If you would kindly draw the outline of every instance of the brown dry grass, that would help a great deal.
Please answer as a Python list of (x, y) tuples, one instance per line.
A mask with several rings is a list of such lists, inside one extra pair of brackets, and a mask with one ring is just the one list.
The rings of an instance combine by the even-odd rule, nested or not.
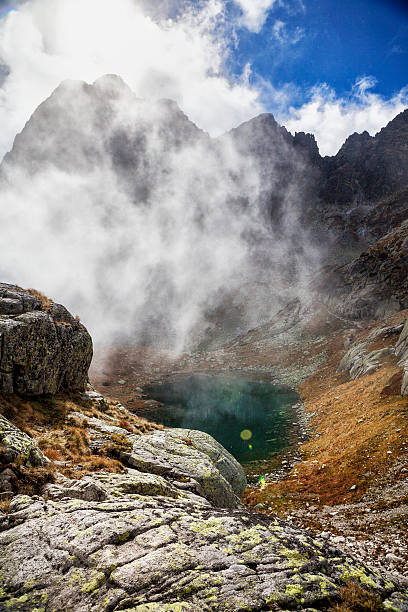
[(339, 602), (332, 604), (332, 606), (329, 610), (329, 612), (379, 612), (385, 609), (380, 596), (364, 588), (353, 581), (351, 581), (339, 590)]
[(129, 450), (129, 444), (125, 444), (125, 437), (112, 438), (111, 444), (104, 449), (104, 456), (96, 456), (91, 453), (88, 429), (88, 419), (80, 419), (70, 415), (71, 412), (78, 412), (89, 418), (94, 417), (104, 419), (107, 414), (123, 427), (132, 433), (141, 434), (163, 427), (149, 422), (130, 413), (124, 418), (122, 410), (117, 406), (117, 402), (108, 401), (103, 408), (96, 403), (86, 399), (80, 395), (60, 394), (52, 397), (32, 398), (23, 398), (13, 395), (0, 395), (0, 412), (14, 424), (37, 441), (40, 448), (50, 460), (61, 462), (57, 469), (69, 478), (79, 478), (86, 473), (101, 470), (119, 473), (124, 471), (124, 465), (118, 460), (119, 450)]
[(125, 429), (131, 433), (135, 432), (134, 431), (134, 427), (130, 424), (128, 420), (121, 418), (118, 422), (118, 427), (120, 427), (123, 429)]
[(0, 512), (8, 513), (10, 505), (11, 501), (11, 496), (9, 499), (5, 499), (0, 501)]
[(48, 312), (52, 309), (53, 301), (38, 290), (30, 288), (31, 289), (27, 289), (27, 291), (40, 300), (44, 311)]
[(62, 453), (58, 450), (52, 447), (48, 447), (43, 448), (42, 451), (46, 457), (47, 457), (52, 461), (60, 461), (64, 458)]
[(56, 478), (56, 467), (52, 464), (42, 467), (23, 466), (18, 460), (7, 466), (15, 473), (15, 479), (13, 485), (15, 489), (14, 494), (23, 494), (32, 496), (40, 494), (42, 489), (45, 484), (55, 482)]

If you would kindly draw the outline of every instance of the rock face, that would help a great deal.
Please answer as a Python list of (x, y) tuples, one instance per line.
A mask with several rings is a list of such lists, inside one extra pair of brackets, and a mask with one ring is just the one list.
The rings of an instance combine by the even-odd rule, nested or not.
[[(120, 185), (135, 203), (147, 203), (153, 189), (170, 172), (169, 159), (172, 152), (189, 151), (190, 147), (199, 145), (212, 155), (217, 166), (225, 165), (224, 145), (231, 146), (236, 163), (238, 153), (248, 162), (241, 168), (227, 165), (226, 172), (233, 175), (238, 183), (240, 174), (251, 174), (256, 170), (260, 204), (276, 225), (287, 208), (292, 209), (295, 200), (305, 223), (317, 230), (318, 237), (328, 239), (327, 228), (334, 237), (352, 239), (361, 244), (377, 238), (406, 218), (408, 210), (408, 157), (406, 149), (408, 130), (408, 109), (398, 115), (373, 138), (367, 132), (351, 135), (334, 157), (321, 157), (313, 135), (301, 132), (293, 135), (277, 123), (272, 114), (263, 114), (239, 126), (218, 139), (212, 139), (195, 125), (172, 100), (146, 101), (138, 98), (118, 75), (106, 75), (91, 84), (80, 81), (65, 81), (35, 111), (1, 164), (0, 175), (13, 181), (15, 171), (32, 175), (52, 167), (81, 175), (91, 172), (93, 168), (107, 166), (114, 171)], [(243, 207), (250, 194), (241, 192)], [(198, 164), (197, 177), (200, 181), (200, 168)]]
[(304, 224), (311, 229), (324, 244), (340, 242), (357, 250), (379, 238), (407, 218), (408, 210), (408, 158), (406, 146), (408, 134), (408, 109), (398, 115), (374, 137), (367, 132), (351, 134), (335, 156), (321, 157), (314, 136), (310, 134), (298, 133), (293, 136), (283, 127), (279, 126), (270, 114), (261, 115), (243, 124), (228, 134), (240, 151), (257, 164), (262, 180), (262, 202), (276, 224), (291, 201), (290, 192), (296, 184), (296, 200), (301, 211)]
[(47, 485), (42, 498), (18, 496), (12, 500), (9, 515), (1, 519), (0, 547), (2, 563), (0, 608), (5, 610), (28, 611), (74, 610), (78, 612), (98, 612), (104, 610), (163, 611), (263, 610), (322, 609), (335, 597), (339, 587), (350, 578), (380, 594), (385, 602), (385, 609), (408, 610), (408, 601), (397, 585), (353, 560), (338, 549), (282, 521), (240, 509), (232, 510), (213, 507), (207, 499), (180, 488), (178, 481), (171, 483), (161, 476), (130, 470), (127, 475), (101, 474), (89, 475), (81, 481), (62, 480), (59, 484)]
[(329, 306), (342, 316), (353, 319), (370, 318), (380, 318), (392, 314), (408, 307), (408, 221), (404, 221), (400, 226), (391, 231), (350, 263), (342, 266), (336, 266), (326, 267), (315, 282), (314, 289)]
[(406, 188), (408, 181), (408, 159), (406, 145), (408, 137), (408, 109), (398, 115), (374, 137), (370, 136), (367, 131), (360, 134), (355, 133), (348, 137), (345, 143), (334, 157), (324, 158), (324, 171), (320, 194), (326, 202), (347, 205), (352, 203), (359, 204), (365, 201), (373, 201)]
[[(265, 113), (235, 128), (218, 140), (223, 143), (227, 143), (245, 159), (249, 162), (245, 171), (251, 171), (256, 170), (259, 182), (259, 203), (267, 218), (272, 220), (276, 230), (285, 219), (285, 212), (293, 203), (293, 198), (296, 198), (298, 211), (307, 204), (308, 199), (315, 198), (317, 193), (321, 159), (314, 136), (309, 134), (297, 133), (294, 137), (283, 127), (278, 124), (272, 114)], [(243, 198), (249, 194), (242, 193)]]
[[(137, 97), (119, 76), (106, 74), (92, 84), (72, 80), (64, 81), (36, 110), (20, 134), (16, 136), (12, 149), (5, 157), (0, 170), (4, 177), (16, 170), (34, 175), (50, 167), (81, 176), (97, 168), (109, 167), (115, 174), (121, 186), (135, 202), (147, 202), (151, 191), (169, 170), (169, 154), (195, 143), (208, 141), (208, 136), (191, 122), (173, 100), (145, 101)], [(152, 138), (157, 138), (157, 146), (152, 150)]]
[(396, 355), (400, 357), (400, 363), (404, 369), (401, 391), (401, 395), (408, 395), (408, 320), (407, 320), (402, 331), (397, 343), (396, 348)]
[(79, 391), (84, 389), (87, 379), (87, 375), (92, 356), (92, 341), (85, 327), (70, 314), (63, 306), (53, 303), (35, 292), (31, 293), (18, 287), (0, 283), (0, 393), (18, 393), (24, 395), (54, 394), (61, 390)]

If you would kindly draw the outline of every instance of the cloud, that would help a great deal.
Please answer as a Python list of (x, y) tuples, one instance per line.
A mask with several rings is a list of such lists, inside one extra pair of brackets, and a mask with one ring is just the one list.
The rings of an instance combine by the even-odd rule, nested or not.
[(289, 131), (293, 133), (301, 131), (313, 133), (317, 140), (321, 155), (335, 155), (348, 136), (355, 132), (360, 133), (366, 130), (373, 136), (398, 114), (408, 106), (408, 87), (405, 87), (388, 99), (371, 91), (377, 82), (373, 76), (364, 76), (357, 79), (349, 95), (341, 97), (337, 96), (335, 91), (326, 84), (319, 85), (310, 92), (310, 99), (304, 104), (298, 108), (291, 107), (287, 113), (281, 112), (279, 118)]
[(291, 44), (293, 45), (300, 41), (304, 37), (305, 33), (301, 27), (296, 27), (293, 31), (288, 30), (286, 23), (280, 20), (276, 20), (272, 28), (272, 32), (274, 37), (280, 44), (284, 45)]
[(241, 24), (253, 32), (259, 32), (262, 28), (266, 20), (268, 13), (273, 7), (276, 1), (277, 0), (235, 0), (236, 3), (240, 8), (242, 12)]
[[(0, 239), (0, 278), (6, 282), (36, 287), (80, 316), (97, 343), (132, 342), (160, 345), (179, 350), (186, 347), (214, 322), (207, 315), (219, 307), (247, 330), (268, 318), (279, 306), (283, 295), (299, 295), (307, 275), (304, 270), (316, 257), (299, 222), (299, 189), (293, 172), (289, 173), (280, 228), (275, 231), (269, 222), (271, 211), (265, 211), (264, 194), (278, 191), (280, 181), (274, 165), (283, 163), (284, 143), (269, 157), (266, 169), (246, 147), (244, 154), (232, 136), (213, 141), (191, 125), (175, 104), (164, 100), (155, 104), (137, 99), (120, 79), (107, 75), (92, 86), (76, 81), (65, 82), (41, 108), (17, 142), (3, 169), (9, 181), (2, 185)], [(289, 267), (292, 283), (289, 288), (286, 279)], [(294, 270), (299, 270), (299, 283), (294, 282)], [(289, 161), (296, 169), (293, 151)], [(265, 132), (258, 132), (258, 143)]]
[[(182, 13), (174, 17), (156, 20), (144, 13), (140, 4), (131, 0), (36, 0), (29, 0), (0, 21), (0, 61), (7, 69), (8, 74), (0, 89), (0, 120), (2, 127), (0, 139), (0, 154), (8, 149), (16, 132), (20, 131), (34, 109), (65, 79), (82, 79), (90, 83), (106, 72), (120, 74), (138, 95), (145, 98), (174, 98), (193, 121), (212, 134), (217, 135), (264, 110), (258, 100), (258, 91), (244, 79), (232, 80), (225, 75), (225, 64), (230, 42), (225, 32), (224, 3), (220, 0), (209, 0), (197, 6), (188, 5)], [(260, 16), (259, 5), (257, 11), (247, 14)]]

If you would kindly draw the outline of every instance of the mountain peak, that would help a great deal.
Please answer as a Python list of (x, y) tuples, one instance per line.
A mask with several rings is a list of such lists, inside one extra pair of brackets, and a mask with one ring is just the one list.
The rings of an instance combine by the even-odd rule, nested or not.
[(108, 96), (110, 98), (117, 98), (124, 94), (132, 94), (132, 90), (120, 76), (115, 74), (105, 74), (94, 81), (92, 85), (93, 87), (104, 95)]

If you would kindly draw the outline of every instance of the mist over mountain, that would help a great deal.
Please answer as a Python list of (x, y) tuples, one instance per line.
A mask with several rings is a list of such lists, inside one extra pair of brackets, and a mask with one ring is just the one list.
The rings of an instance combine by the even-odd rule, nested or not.
[(35, 286), (55, 296), (81, 315), (98, 342), (133, 341), (181, 349), (223, 329), (245, 330), (268, 319), (286, 301), (294, 297), (307, 301), (309, 275), (343, 244), (357, 254), (372, 240), (394, 226), (407, 211), (406, 185), (408, 161), (405, 151), (408, 111), (400, 114), (374, 138), (365, 133), (351, 136), (335, 157), (321, 157), (313, 135), (301, 133), (292, 135), (269, 114), (258, 116), (215, 140), (193, 124), (173, 100), (146, 101), (137, 97), (119, 76), (105, 75), (91, 85), (81, 81), (65, 81), (35, 111), (1, 164), (2, 196), (5, 205), (1, 233), (8, 246), (1, 258), (0, 268), (4, 281)]
[[(275, 156), (268, 161), (268, 174), (264, 173), (256, 155), (242, 150), (231, 134), (215, 141), (192, 123), (172, 100), (146, 101), (138, 99), (118, 76), (107, 75), (91, 85), (76, 81), (64, 82), (34, 113), (2, 163), (3, 200), (7, 203), (2, 229), (10, 245), (1, 262), (2, 277), (10, 281), (35, 285), (58, 296), (82, 316), (98, 341), (132, 340), (181, 348), (215, 326), (212, 313), (236, 319), (233, 326), (247, 328), (269, 316), (289, 294), (304, 291), (306, 269), (313, 268), (317, 255), (299, 221), (299, 187), (304, 165), (302, 155), (293, 155), (289, 143), (271, 140)], [(286, 190), (280, 223), (273, 225), (269, 193)], [(20, 258), (21, 252), (31, 253), (29, 260)], [(265, 146), (271, 147), (266, 133)]]

